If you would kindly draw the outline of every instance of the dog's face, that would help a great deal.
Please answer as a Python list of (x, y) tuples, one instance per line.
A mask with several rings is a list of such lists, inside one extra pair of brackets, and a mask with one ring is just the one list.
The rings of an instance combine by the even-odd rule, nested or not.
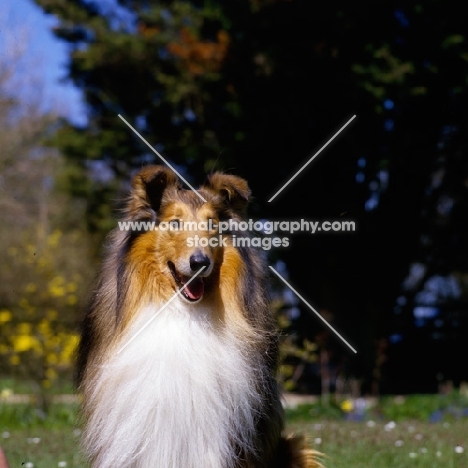
[(214, 173), (198, 191), (206, 203), (194, 191), (182, 188), (175, 174), (170, 170), (161, 166), (148, 166), (135, 176), (132, 182), (131, 198), (127, 208), (127, 220), (154, 222), (155, 229), (140, 233), (132, 248), (137, 257), (136, 261), (149, 262), (153, 260), (164, 277), (166, 285), (174, 292), (181, 289), (181, 295), (187, 302), (194, 303), (201, 301), (213, 284), (223, 260), (226, 248), (233, 248), (228, 238), (219, 234), (218, 225), (220, 220), (241, 219), (246, 209), (250, 196), (250, 192), (246, 181), (236, 176)]
[(181, 297), (190, 302), (196, 302), (202, 299), (205, 288), (205, 282), (213, 272), (215, 266), (221, 262), (223, 250), (222, 241), (219, 237), (217, 228), (219, 220), (217, 212), (210, 202), (200, 205), (192, 196), (198, 197), (195, 193), (185, 193), (184, 196), (189, 200), (170, 202), (162, 206), (157, 214), (159, 221), (158, 227), (160, 231), (157, 237), (157, 248), (162, 261), (168, 268), (173, 278), (175, 287), (182, 290)]

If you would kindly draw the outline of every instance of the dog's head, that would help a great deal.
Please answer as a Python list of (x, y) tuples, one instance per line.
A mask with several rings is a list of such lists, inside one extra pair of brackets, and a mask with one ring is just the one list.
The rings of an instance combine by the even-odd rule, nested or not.
[(200, 301), (204, 295), (206, 287), (222, 261), (227, 238), (219, 233), (219, 222), (232, 219), (240, 220), (244, 217), (250, 198), (250, 192), (247, 182), (240, 177), (219, 173), (212, 174), (197, 192), (183, 188), (179, 180), (172, 170), (162, 166), (146, 166), (133, 178), (131, 195), (125, 211), (127, 221), (146, 222), (149, 229), (139, 235), (147, 236), (143, 245), (134, 247), (140, 250), (139, 260), (147, 263), (151, 259), (159, 265), (162, 273), (168, 278), (174, 291), (182, 290), (181, 296), (187, 301), (193, 303)]

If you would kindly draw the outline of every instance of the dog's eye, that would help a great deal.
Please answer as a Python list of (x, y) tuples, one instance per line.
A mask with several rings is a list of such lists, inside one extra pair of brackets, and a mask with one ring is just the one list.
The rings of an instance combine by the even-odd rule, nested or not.
[(169, 221), (169, 223), (170, 229), (175, 230), (179, 230), (182, 226), (182, 221), (179, 219), (173, 219)]

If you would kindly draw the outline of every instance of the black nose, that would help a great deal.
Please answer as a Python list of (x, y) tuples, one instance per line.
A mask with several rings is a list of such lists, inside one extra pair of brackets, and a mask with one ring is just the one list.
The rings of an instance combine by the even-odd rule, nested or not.
[(191, 256), (189, 261), (190, 263), (190, 267), (192, 271), (196, 271), (200, 270), (200, 268), (204, 266), (205, 270), (209, 267), (211, 262), (208, 256), (204, 254), (201, 252), (196, 252)]

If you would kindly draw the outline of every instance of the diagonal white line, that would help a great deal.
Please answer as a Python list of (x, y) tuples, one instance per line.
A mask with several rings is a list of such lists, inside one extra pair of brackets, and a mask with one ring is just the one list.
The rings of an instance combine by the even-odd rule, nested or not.
[(202, 266), (198, 272), (188, 281), (168, 300), (164, 306), (155, 313), (136, 333), (116, 352), (119, 354), (139, 335), (158, 315), (180, 294), (206, 267)]
[(206, 203), (206, 201), (202, 195), (184, 178), (177, 171), (155, 148), (153, 148), (147, 140), (120, 114), (118, 114), (118, 117), (148, 146), (167, 166), (178, 175), (179, 178), (184, 181), (191, 190), (196, 193), (197, 196)]
[(328, 323), (310, 304), (291, 286), (273, 267), (269, 266), (270, 269), (274, 272), (277, 277), (281, 279), (283, 283), (287, 285), (309, 308), (317, 315), (317, 317), (321, 319), (327, 327), (331, 329), (353, 352), (357, 354), (357, 350), (348, 343), (339, 332)]
[(349, 119), (347, 123), (340, 128), (328, 141), (325, 145), (324, 145), (313, 155), (311, 159), (304, 164), (272, 197), (267, 202), (272, 202), (277, 196), (288, 185), (311, 163), (313, 159), (321, 153), (323, 149), (329, 145), (344, 129), (347, 126), (356, 118), (355, 114), (351, 119)]

